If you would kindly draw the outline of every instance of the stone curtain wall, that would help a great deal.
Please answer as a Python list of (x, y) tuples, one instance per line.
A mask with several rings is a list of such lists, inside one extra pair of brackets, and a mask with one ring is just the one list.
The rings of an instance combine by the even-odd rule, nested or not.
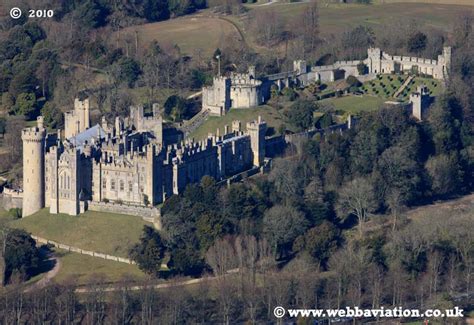
[(102, 202), (88, 201), (88, 210), (100, 212), (105, 212), (137, 216), (141, 217), (145, 221), (153, 223), (156, 229), (160, 230), (162, 229), (161, 222), (161, 209), (153, 207), (138, 206), (134, 206), (125, 204), (109, 203)]
[(21, 210), (22, 206), (23, 198), (20, 196), (10, 195), (7, 193), (0, 193), (0, 208), (2, 208), (6, 210), (8, 210), (12, 208), (20, 208)]
[(52, 245), (60, 249), (81, 254), (113, 261), (129, 264), (136, 264), (135, 262), (127, 258), (124, 258), (97, 252), (84, 250), (76, 247), (63, 244), (43, 238), (32, 235), (31, 237), (37, 242), (39, 243)]

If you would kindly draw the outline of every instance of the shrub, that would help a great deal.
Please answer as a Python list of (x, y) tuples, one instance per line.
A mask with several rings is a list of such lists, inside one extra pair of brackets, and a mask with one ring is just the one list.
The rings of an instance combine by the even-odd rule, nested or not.
[(10, 216), (16, 219), (17, 219), (21, 218), (22, 214), (22, 209), (18, 208), (10, 208), (8, 212)]
[(285, 87), (282, 92), (285, 97), (290, 101), (294, 101), (297, 97), (298, 96), (295, 90), (291, 88), (287, 87)]
[(346, 82), (348, 83), (349, 87), (360, 87), (362, 84), (357, 78), (351, 75), (347, 77)]

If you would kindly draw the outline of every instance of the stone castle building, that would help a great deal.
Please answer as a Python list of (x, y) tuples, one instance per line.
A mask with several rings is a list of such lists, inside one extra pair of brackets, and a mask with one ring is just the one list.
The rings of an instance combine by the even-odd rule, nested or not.
[(369, 73), (379, 74), (388, 73), (410, 72), (411, 71), (416, 70), (416, 72), (431, 76), (435, 79), (442, 80), (447, 78), (451, 60), (451, 47), (444, 47), (442, 55), (439, 55), (437, 60), (403, 56), (395, 56), (388, 54), (377, 48), (368, 48), (368, 58), (363, 62), (369, 67)]
[(214, 77), (212, 86), (207, 86), (202, 89), (202, 105), (204, 110), (208, 110), (210, 115), (219, 116), (223, 116), (231, 108), (245, 108), (254, 107), (262, 104), (264, 100), (261, 89), (262, 81), (255, 79), (255, 67), (251, 66), (247, 73), (231, 73), (230, 76), (220, 76)]
[(302, 73), (296, 73), (300, 81), (304, 84), (314, 81), (331, 82), (339, 79), (346, 78), (351, 75), (355, 76), (359, 76), (359, 72), (357, 66), (361, 63), (365, 64), (368, 68), (369, 75), (396, 73), (407, 73), (414, 72), (426, 75), (438, 80), (447, 80), (451, 62), (451, 47), (444, 47), (442, 54), (438, 55), (437, 60), (405, 56), (398, 56), (390, 55), (378, 48), (369, 48), (367, 51), (367, 58), (363, 60), (343, 61), (336, 61), (333, 65), (319, 66), (313, 66), (308, 72)]
[(46, 134), (42, 117), (38, 117), (37, 126), (24, 129), (22, 133), (24, 162), (24, 185), (23, 216), (28, 216), (44, 207), (48, 207), (51, 213), (62, 213), (76, 215), (99, 203), (123, 203), (135, 206), (152, 206), (160, 203), (172, 195), (181, 193), (187, 184), (200, 181), (203, 176), (208, 175), (219, 181), (238, 173), (262, 165), (265, 155), (265, 140), (266, 124), (261, 118), (247, 124), (247, 132), (242, 132), (240, 121), (234, 121), (231, 130), (227, 127), (224, 135), (209, 135), (205, 141), (188, 141), (170, 145), (163, 141), (163, 121), (158, 112), (158, 107), (154, 106), (152, 116), (146, 116), (142, 107), (131, 107), (130, 116), (124, 119), (117, 117), (111, 126), (104, 118), (100, 124), (89, 127), (89, 105), (87, 100), (83, 101), (76, 100), (73, 111), (65, 114), (69, 118), (62, 138), (60, 131), (56, 134)]
[[(246, 74), (232, 73), (228, 76), (220, 76), (214, 77), (212, 86), (202, 87), (202, 104), (203, 110), (207, 110), (210, 115), (223, 116), (230, 108), (246, 108), (258, 106), (270, 97), (271, 89), (274, 84), (278, 90), (295, 85), (306, 86), (314, 82), (331, 82), (341, 79), (345, 79), (351, 75), (358, 77), (365, 81), (375, 78), (376, 74), (409, 73), (419, 73), (440, 80), (447, 80), (451, 62), (451, 47), (444, 47), (443, 53), (438, 56), (437, 60), (404, 56), (395, 56), (388, 54), (377, 48), (368, 48), (367, 53), (367, 58), (363, 60), (343, 61), (337, 61), (330, 65), (308, 67), (306, 60), (294, 60), (293, 65), (293, 70), (265, 76), (259, 79), (255, 78), (255, 69), (252, 65)], [(368, 68), (367, 75), (361, 76), (357, 66), (362, 63)]]

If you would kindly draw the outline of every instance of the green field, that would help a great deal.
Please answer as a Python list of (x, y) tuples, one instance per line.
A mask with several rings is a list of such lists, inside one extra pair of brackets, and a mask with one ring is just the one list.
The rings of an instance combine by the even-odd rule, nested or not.
[(246, 130), (246, 122), (258, 119), (259, 114), (266, 121), (268, 127), (273, 127), (277, 131), (279, 126), (283, 123), (283, 116), (278, 110), (268, 105), (258, 107), (243, 109), (231, 109), (224, 117), (210, 117), (197, 129), (188, 136), (197, 140), (205, 139), (209, 133), (215, 134), (218, 127), (222, 136), (225, 124), (231, 127), (232, 121), (237, 120), (241, 120), (243, 130)]
[(222, 46), (222, 42), (229, 39), (232, 41), (238, 41), (242, 38), (234, 25), (226, 20), (214, 17), (204, 17), (201, 13), (160, 22), (140, 25), (127, 28), (114, 35), (113, 39), (120, 35), (123, 44), (126, 39), (134, 39), (137, 31), (139, 45), (146, 45), (156, 40), (162, 46), (171, 47), (177, 44), (182, 52), (188, 55), (195, 55), (200, 51), (202, 55), (211, 56), (215, 49)]
[(138, 241), (143, 227), (146, 223), (139, 217), (126, 215), (88, 211), (78, 216), (71, 216), (63, 214), (59, 214), (55, 215), (49, 214), (48, 209), (44, 209), (33, 215), (25, 218), (12, 221), (10, 226), (24, 229), (34, 235), (83, 249), (90, 250), (116, 256), (127, 257), (130, 247)]
[(102, 279), (106, 282), (116, 282), (126, 278), (141, 280), (145, 279), (148, 276), (140, 270), (138, 266), (106, 260), (85, 255), (58, 250), (56, 253), (60, 260), (61, 265), (58, 273), (54, 279), (55, 282), (62, 283), (72, 281), (79, 285), (86, 284), (98, 279)]
[[(405, 3), (402, 5), (399, 3), (386, 3), (382, 4), (370, 5), (344, 4), (338, 4), (320, 5), (320, 20), (321, 32), (326, 35), (343, 31), (360, 24), (375, 27), (382, 25), (386, 21), (393, 19), (397, 21), (403, 19), (414, 19), (421, 25), (426, 25), (446, 31), (452, 26), (453, 21), (463, 14), (472, 10), (472, 6), (445, 4), (436, 4), (428, 5), (425, 3)], [(307, 3), (284, 3), (280, 2), (269, 5), (263, 6), (250, 5), (246, 6), (252, 10), (256, 10), (267, 11), (274, 10), (280, 14), (283, 22), (288, 22), (290, 18), (302, 13), (308, 5)], [(473, 4), (468, 0), (457, 0), (457, 2), (464, 4)]]
[[(255, 36), (250, 27), (254, 11), (274, 11), (278, 13), (280, 21), (288, 28), (292, 28), (291, 19), (300, 14), (306, 9), (309, 3), (301, 2), (276, 2), (269, 5), (253, 4), (246, 4), (247, 13), (242, 15), (219, 16), (210, 9), (202, 10), (195, 14), (166, 21), (128, 27), (113, 35), (110, 41), (115, 43), (118, 36), (120, 45), (124, 47), (126, 43), (135, 40), (135, 31), (138, 36), (139, 48), (145, 48), (153, 41), (158, 41), (163, 47), (171, 47), (177, 44), (183, 53), (194, 56), (209, 57), (215, 49), (231, 42), (244, 42), (257, 53), (280, 52), (286, 51), (283, 44), (269, 48), (256, 44)], [(433, 0), (416, 1), (410, 0), (400, 5), (397, 0), (377, 0), (375, 5), (320, 3), (320, 29), (323, 36), (328, 37), (332, 34), (342, 32), (358, 25), (362, 25), (379, 28), (386, 22), (390, 20), (399, 21), (403, 19), (413, 19), (422, 26), (449, 31), (453, 22), (460, 16), (472, 10), (474, 1), (468, 0)]]
[(365, 111), (373, 111), (378, 109), (385, 101), (385, 99), (379, 97), (373, 96), (345, 96), (337, 98), (337, 97), (325, 99), (318, 102), (320, 104), (333, 106), (335, 109), (344, 111), (348, 113), (355, 114)]

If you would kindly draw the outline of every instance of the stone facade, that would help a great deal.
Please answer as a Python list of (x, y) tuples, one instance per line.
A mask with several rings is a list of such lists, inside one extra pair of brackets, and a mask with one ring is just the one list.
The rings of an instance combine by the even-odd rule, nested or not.
[(46, 131), (43, 125), (43, 119), (40, 115), (37, 120), (37, 127), (26, 128), (22, 130), (23, 154), (23, 188), (25, 200), (23, 202), (22, 216), (25, 217), (30, 215), (44, 207), (45, 198), (44, 187), (44, 151), (46, 135)]
[(104, 118), (101, 124), (86, 129), (70, 138), (61, 139), (60, 132), (55, 135), (47, 135), (40, 116), (37, 127), (23, 130), (22, 136), (24, 144), (24, 191), (23, 210), (24, 216), (30, 215), (45, 206), (49, 208), (51, 213), (63, 213), (74, 215), (84, 212), (87, 208), (104, 207), (100, 202), (127, 206), (144, 207), (159, 204), (171, 195), (181, 193), (188, 183), (199, 182), (203, 176), (209, 175), (219, 181), (253, 167), (262, 165), (265, 152), (265, 139), (266, 123), (260, 119), (247, 125), (247, 133), (240, 131), (240, 121), (233, 121), (231, 132), (227, 127), (224, 135), (209, 135), (208, 139), (199, 142), (187, 141), (172, 145), (163, 144), (162, 129), (162, 120), (155, 109), (151, 117), (144, 116), (142, 108), (131, 108), (130, 116), (124, 119), (117, 117), (111, 126)]
[(377, 48), (372, 48), (368, 49), (368, 58), (363, 62), (369, 67), (369, 73), (377, 74), (390, 73), (399, 73), (408, 72), (415, 70), (419, 73), (431, 76), (435, 79), (444, 80), (447, 78), (451, 61), (451, 47), (444, 47), (442, 55), (438, 55), (438, 60), (434, 60), (414, 57), (400, 56), (394, 56), (386, 53)]
[(77, 97), (74, 102), (74, 110), (64, 113), (64, 121), (65, 125), (64, 134), (66, 138), (70, 138), (82, 132), (90, 127), (90, 113), (89, 98), (81, 101)]
[(417, 92), (410, 94), (410, 102), (412, 109), (412, 115), (419, 121), (425, 120), (427, 116), (429, 107), (431, 103), (431, 99), (428, 88), (423, 85), (417, 87)]
[(212, 86), (204, 87), (202, 93), (203, 109), (209, 111), (210, 115), (219, 116), (223, 116), (231, 108), (246, 108), (258, 106), (263, 103), (262, 88), (261, 90), (262, 81), (255, 79), (255, 69), (252, 65), (246, 73), (231, 73), (230, 76), (220, 76), (214, 77)]
[[(377, 48), (369, 48), (367, 51), (367, 58), (363, 60), (343, 61), (337, 61), (330, 65), (307, 67), (305, 60), (298, 60), (293, 62), (293, 70), (268, 76), (264, 80), (276, 85), (280, 90), (292, 84), (305, 85), (318, 81), (325, 82), (332, 82), (339, 79), (344, 79), (351, 75), (360, 77), (357, 67), (360, 63), (364, 63), (368, 68), (369, 77), (378, 74), (417, 72), (430, 76), (438, 80), (444, 80), (448, 77), (451, 61), (451, 47), (444, 47), (442, 54), (438, 55), (437, 60), (404, 56), (395, 56), (388, 54)], [(263, 88), (267, 93), (270, 88), (265, 83)]]

